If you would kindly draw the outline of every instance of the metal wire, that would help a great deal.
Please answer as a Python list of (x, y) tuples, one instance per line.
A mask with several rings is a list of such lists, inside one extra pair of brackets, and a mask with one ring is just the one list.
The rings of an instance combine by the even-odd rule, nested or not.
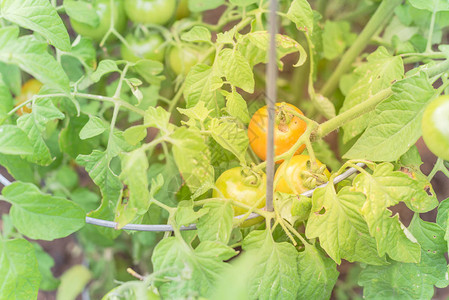
[[(155, 225), (133, 224), (128, 224), (121, 228), (126, 230), (141, 231), (158, 232), (169, 231), (173, 231), (173, 227), (170, 225), (165, 225), (159, 224)], [(117, 223), (112, 221), (108, 221), (89, 217), (86, 216), (85, 223), (99, 226), (111, 228), (117, 228)], [(349, 169), (340, 175), (335, 178), (333, 182), (335, 184), (347, 178), (357, 172), (357, 169), (353, 168), (349, 168)], [(329, 183), (325, 183), (313, 189), (300, 194), (309, 197), (311, 197), (315, 189), (324, 187)], [(0, 173), (0, 183), (6, 187), (12, 183)], [(192, 224), (188, 226), (182, 226), (179, 230), (196, 230), (196, 224)], [(259, 215), (255, 213), (251, 213), (246, 219), (252, 219), (258, 217)], [(356, 164), (360, 167), (364, 167), (366, 165), (362, 163)], [(243, 218), (243, 215), (234, 217), (237, 219)]]

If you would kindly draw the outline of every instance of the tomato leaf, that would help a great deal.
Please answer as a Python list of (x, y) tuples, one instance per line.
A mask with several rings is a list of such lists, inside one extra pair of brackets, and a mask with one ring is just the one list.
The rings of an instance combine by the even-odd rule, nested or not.
[(219, 201), (212, 201), (207, 203), (202, 207), (208, 209), (208, 213), (200, 217), (197, 223), (198, 233), (199, 239), (202, 241), (217, 241), (226, 244), (228, 243), (231, 236), (233, 225), (233, 217), (234, 215), (233, 210), (229, 202)]
[(148, 184), (147, 173), (149, 165), (148, 164), (148, 160), (145, 151), (141, 148), (140, 148), (121, 156), (121, 171), (120, 178), (128, 187), (129, 198), (125, 201), (120, 202), (116, 210), (115, 222), (118, 222), (118, 229), (129, 223), (138, 215), (142, 215), (148, 211), (150, 204), (150, 194), (148, 188)]
[(349, 158), (367, 159), (377, 161), (395, 161), (411, 147), (418, 139), (421, 135), (421, 120), (426, 105), (430, 100), (434, 94), (434, 90), (424, 73), (419, 76), (414, 76), (400, 81), (393, 85), (394, 94), (389, 98), (377, 106), (375, 114), (369, 122), (368, 128), (348, 152), (342, 157)]
[(31, 243), (21, 237), (20, 239), (6, 240), (0, 239), (0, 269), (3, 270), (0, 274), (0, 282), (2, 282), (2, 287), (0, 290), (0, 298), (5, 299), (36, 299), (38, 293), (39, 285), (41, 281), (41, 275), (38, 268), (38, 264), (33, 246)]
[(256, 257), (253, 267), (246, 272), (249, 280), (248, 293), (252, 297), (259, 299), (295, 299), (300, 287), (299, 284), (300, 279), (297, 262), (298, 256), (298, 252), (292, 244), (285, 242), (278, 243), (274, 241), (269, 230), (263, 231), (253, 231), (244, 239), (242, 248)]
[[(366, 63), (357, 68), (354, 73), (360, 76), (358, 80), (353, 86), (346, 97), (342, 107), (340, 113), (344, 112), (358, 104), (362, 103), (367, 99), (382, 90), (391, 86), (393, 81), (402, 79), (404, 74), (404, 67), (401, 57), (397, 56), (391, 56), (384, 47), (379, 47), (377, 50), (369, 55)], [(346, 142), (362, 133), (369, 124), (375, 113), (371, 112), (363, 115), (343, 125), (343, 141)]]
[(200, 12), (208, 10), (214, 9), (225, 3), (225, 0), (192, 0), (188, 1), (188, 7), (190, 11), (195, 12)]
[(70, 299), (74, 299), (81, 293), (92, 277), (92, 273), (90, 272), (88, 268), (83, 265), (75, 265), (63, 273), (61, 277), (61, 283), (57, 291), (57, 299), (65, 298)]
[(341, 55), (348, 46), (352, 45), (357, 36), (356, 34), (351, 32), (350, 23), (343, 21), (336, 22), (330, 21), (326, 21), (323, 32), (322, 36), (323, 40), (323, 54), (326, 59), (331, 60)]
[(297, 295), (297, 299), (311, 299), (324, 300), (330, 298), (333, 288), (337, 280), (339, 273), (336, 268), (335, 262), (314, 246), (306, 245), (303, 251), (299, 253), (298, 264), (298, 273), (300, 277), (298, 284), (300, 287)]
[(13, 125), (0, 125), (0, 153), (4, 154), (19, 155), (29, 155), (33, 154), (33, 147), (25, 132), (18, 127)]
[(218, 242), (207, 241), (203, 242), (194, 250), (181, 239), (176, 237), (171, 237), (163, 239), (155, 248), (152, 258), (155, 273), (159, 280), (154, 283), (158, 287), (162, 297), (178, 298), (197, 294), (204, 297), (208, 296), (211, 292), (221, 273), (230, 266), (222, 262), (237, 254), (232, 248)]
[(399, 220), (398, 215), (391, 217), (391, 211), (387, 208), (407, 199), (413, 199), (419, 202), (425, 203), (429, 201), (434, 203), (430, 196), (422, 198), (421, 191), (417, 190), (413, 180), (404, 173), (397, 171), (393, 171), (393, 164), (384, 163), (377, 166), (372, 175), (365, 172), (361, 173), (355, 178), (353, 183), (356, 190), (365, 194), (367, 199), (362, 208), (361, 212), (365, 219), (369, 228), (370, 234), (376, 238), (379, 256), (387, 253), (392, 259), (403, 262), (414, 262), (416, 263), (420, 261), (420, 248), (416, 240), (403, 225)]
[(39, 188), (29, 183), (15, 182), (3, 189), (2, 193), (6, 200), (12, 204), (11, 213), (12, 219), (15, 226), (20, 232), (30, 238), (35, 239), (51, 240), (67, 236), (83, 227), (85, 223), (85, 215), (83, 209), (73, 202), (59, 197), (54, 197), (40, 192)]
[(80, 139), (83, 140), (91, 138), (99, 135), (103, 133), (107, 128), (107, 127), (104, 121), (98, 117), (91, 115), (89, 115), (89, 119), (87, 123), (83, 126), (79, 134)]
[(337, 264), (341, 264), (341, 258), (345, 259), (351, 262), (356, 261), (374, 265), (381, 265), (386, 263), (384, 254), (380, 258), (377, 252), (376, 241), (370, 236), (368, 226), (359, 212), (365, 201), (365, 197), (362, 193), (351, 191), (349, 187), (343, 187), (337, 194), (333, 185), (329, 184), (324, 188), (319, 188), (313, 193), (312, 202), (312, 207), (306, 229), (306, 234), (308, 238), (319, 238), (321, 246)]
[[(225, 149), (233, 153), (241, 162), (245, 162), (245, 154), (249, 144), (248, 134), (243, 129), (239, 128), (237, 124), (229, 121), (217, 119), (213, 118), (210, 123), (209, 129), (214, 140), (218, 143)], [(213, 155), (219, 155), (218, 153)]]
[(222, 75), (224, 75), (231, 85), (242, 88), (245, 91), (249, 93), (253, 93), (255, 84), (252, 69), (247, 61), (240, 51), (226, 48), (220, 51), (218, 59), (220, 71)]
[(20, 1), (10, 0), (4, 0), (1, 4), (1, 11), (2, 17), (23, 27), (37, 32), (49, 40), (50, 43), (61, 50), (66, 51), (70, 51), (70, 41), (68, 33), (63, 23), (56, 10), (48, 0), (24, 0)]
[(232, 116), (236, 118), (241, 122), (244, 124), (248, 124), (250, 120), (247, 104), (245, 100), (243, 98), (238, 92), (234, 91), (230, 93), (226, 91), (222, 90), (222, 94), (226, 97), (226, 111)]
[(41, 280), (39, 288), (40, 290), (49, 291), (55, 290), (58, 286), (61, 280), (56, 279), (52, 273), (51, 269), (55, 263), (52, 257), (48, 253), (43, 250), (39, 244), (33, 243), (34, 248), (36, 257), (38, 262), (38, 269), (42, 276), (42, 280)]
[[(6, 79), (5, 78), (0, 71), (0, 99), (2, 99), (2, 101), (0, 101), (0, 124), (8, 117), (8, 113), (12, 110), (14, 106), (14, 102), (9, 89), (4, 79)], [(0, 65), (0, 70), (3, 66), (4, 65)]]
[(362, 272), (359, 279), (359, 284), (364, 287), (363, 293), (365, 298), (382, 299), (389, 298), (430, 299), (434, 292), (434, 285), (442, 287), (447, 285), (447, 264), (444, 254), (447, 250), (446, 244), (443, 239), (444, 231), (435, 224), (422, 221), (416, 214), (410, 225), (409, 229), (418, 240), (422, 248), (421, 253), (422, 261), (416, 264), (408, 263), (401, 263), (392, 261), (390, 265), (386, 266), (368, 266)]
[(207, 27), (201, 26), (194, 26), (188, 31), (181, 34), (181, 39), (188, 42), (211, 42), (211, 33)]
[(180, 226), (193, 224), (194, 223), (201, 217), (207, 214), (208, 213), (208, 209), (207, 208), (203, 208), (197, 211), (194, 210), (194, 205), (193, 200), (184, 200), (179, 203), (177, 209), (175, 216), (176, 225)]
[(294, 22), (299, 30), (312, 33), (314, 29), (313, 12), (307, 0), (294, 0), (291, 4), (289, 9), (287, 13), (287, 18)]
[(93, 3), (82, 1), (64, 0), (63, 5), (66, 12), (69, 17), (77, 21), (88, 25), (95, 28), (100, 24), (100, 19), (96, 12), (94, 5), (91, 4)]
[(414, 7), (418, 9), (423, 9), (427, 10), (431, 12), (438, 11), (449, 11), (449, 5), (446, 1), (440, 0), (409, 0), (409, 3)]

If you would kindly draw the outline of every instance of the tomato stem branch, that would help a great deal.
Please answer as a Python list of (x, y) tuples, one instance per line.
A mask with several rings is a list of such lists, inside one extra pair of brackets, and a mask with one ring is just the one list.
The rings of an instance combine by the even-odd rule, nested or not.
[(389, 97), (393, 94), (391, 87), (383, 90), (372, 96), (362, 103), (359, 104), (329, 120), (319, 125), (317, 137), (322, 138), (329, 134), (331, 132), (337, 129), (350, 121), (355, 119), (360, 116), (375, 109), (378, 104)]
[(388, 0), (381, 3), (376, 11), (365, 27), (359, 35), (351, 47), (346, 52), (343, 56), (336, 69), (321, 90), (321, 94), (326, 97), (330, 97), (338, 86), (341, 76), (347, 72), (355, 59), (364, 49), (371, 39), (371, 37), (383, 27), (384, 27), (393, 14), (396, 7), (401, 4), (402, 0)]

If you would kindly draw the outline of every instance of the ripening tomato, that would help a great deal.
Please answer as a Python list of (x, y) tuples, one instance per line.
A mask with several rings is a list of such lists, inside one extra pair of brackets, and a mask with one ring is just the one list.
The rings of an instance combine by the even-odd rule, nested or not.
[[(276, 103), (274, 136), (275, 156), (281, 155), (286, 152), (292, 147), (305, 131), (307, 126), (305, 122), (288, 111), (293, 110), (299, 114), (304, 115), (302, 111), (296, 107), (283, 101), (282, 103)], [(264, 106), (257, 111), (252, 117), (248, 127), (248, 134), (250, 145), (255, 154), (262, 160), (266, 160), (267, 135), (268, 131), (268, 115), (267, 106)], [(300, 154), (304, 149), (306, 145), (301, 145), (295, 154)], [(281, 161), (277, 161), (279, 164)]]
[(437, 156), (445, 160), (449, 160), (449, 95), (445, 95), (439, 97), (430, 103), (426, 108), (423, 115), (422, 124), (423, 139), (430, 150)]
[(198, 50), (186, 46), (182, 47), (175, 46), (170, 49), (168, 56), (169, 61), (168, 62), (171, 68), (177, 76), (178, 75), (183, 74), (184, 76), (187, 75), (190, 70), (193, 66), (197, 64), (200, 58), (200, 53)]
[[(250, 206), (252, 206), (259, 201), (260, 201), (256, 208), (261, 208), (265, 206), (266, 182), (266, 177), (264, 173), (257, 175), (253, 174), (245, 175), (244, 170), (240, 167), (235, 167), (224, 172), (220, 175), (215, 184), (218, 191), (214, 188), (213, 195), (214, 198), (223, 197)], [(236, 216), (245, 214), (248, 210), (237, 206), (233, 206), (234, 213)]]
[[(22, 86), (20, 94), (16, 97), (16, 103), (15, 107), (25, 102), (38, 93), (42, 86), (42, 83), (35, 79), (31, 79), (26, 82)], [(22, 107), (18, 110), (16, 112), (19, 116), (25, 113), (31, 113), (32, 109), (31, 108), (31, 103), (28, 103), (28, 104)]]
[[(330, 174), (325, 165), (316, 159), (316, 165), (311, 165), (310, 156), (306, 155), (296, 155), (288, 162), (283, 162), (277, 170), (275, 174), (275, 183), (277, 180), (277, 184), (275, 190), (279, 192), (294, 194), (300, 194), (328, 181)], [(291, 185), (290, 186), (285, 178), (289, 179)]]
[[(114, 27), (119, 33), (123, 32), (126, 27), (127, 20), (124, 11), (123, 0), (114, 0), (114, 4), (112, 8), (113, 16), (111, 13), (111, 7), (110, 0), (95, 0), (93, 5), (98, 16), (100, 21), (98, 26), (96, 27), (77, 21), (71, 18), (70, 20), (73, 30), (79, 34), (90, 38), (97, 42), (100, 42), (108, 31), (110, 27), (111, 17), (113, 17), (114, 21)], [(110, 35), (109, 40), (115, 39), (117, 37)]]
[(130, 48), (123, 44), (121, 46), (121, 52), (122, 58), (126, 60), (131, 62), (135, 62), (141, 59), (149, 59), (159, 61), (163, 61), (164, 55), (165, 50), (163, 46), (164, 41), (163, 37), (159, 34), (154, 32), (147, 35), (137, 37), (130, 34), (126, 36), (126, 40)]
[(154, 24), (163, 25), (167, 23), (173, 16), (175, 12), (176, 8), (176, 0), (125, 0), (125, 10), (127, 15), (134, 23), (149, 24)]

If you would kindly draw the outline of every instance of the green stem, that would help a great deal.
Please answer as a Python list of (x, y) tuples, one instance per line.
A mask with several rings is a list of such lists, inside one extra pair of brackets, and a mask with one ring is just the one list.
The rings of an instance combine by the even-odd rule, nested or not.
[(393, 14), (396, 7), (402, 3), (402, 0), (384, 0), (380, 5), (374, 14), (351, 47), (347, 51), (343, 56), (335, 71), (323, 87), (320, 93), (326, 97), (330, 97), (338, 86), (339, 81), (342, 75), (348, 71), (356, 57), (362, 52), (373, 36), (379, 29), (384, 27)]
[(372, 96), (362, 103), (359, 104), (346, 111), (331, 119), (319, 125), (318, 130), (317, 138), (321, 138), (327, 135), (331, 132), (337, 129), (348, 122), (366, 113), (371, 111), (381, 102), (386, 99), (393, 94), (391, 87), (383, 90)]
[(437, 11), (436, 6), (437, 6), (439, 1), (435, 1), (434, 4), (434, 8), (431, 19), (430, 25), (427, 42), (426, 47), (426, 52), (431, 52), (432, 42), (433, 33), (434, 29), (436, 15)]
[(72, 95), (77, 97), (94, 100), (106, 102), (118, 103), (121, 106), (126, 108), (142, 116), (146, 115), (145, 114), (145, 111), (132, 105), (129, 103), (122, 100), (104, 96), (98, 95), (79, 93), (74, 92), (76, 93), (72, 93)]
[(441, 52), (433, 52), (431, 53), (426, 52), (422, 53), (410, 53), (399, 55), (402, 57), (408, 56), (407, 57), (403, 59), (404, 64), (409, 64), (413, 63), (420, 62), (426, 59), (443, 59), (447, 57), (448, 56)]

